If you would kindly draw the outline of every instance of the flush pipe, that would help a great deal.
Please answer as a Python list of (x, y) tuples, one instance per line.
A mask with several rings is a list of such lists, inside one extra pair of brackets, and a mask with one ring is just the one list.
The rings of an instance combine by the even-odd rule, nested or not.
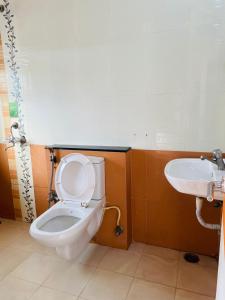
[(196, 216), (199, 223), (204, 227), (208, 229), (215, 230), (220, 230), (221, 228), (220, 224), (210, 224), (205, 222), (201, 214), (201, 212), (203, 204), (204, 199), (199, 197), (196, 197)]

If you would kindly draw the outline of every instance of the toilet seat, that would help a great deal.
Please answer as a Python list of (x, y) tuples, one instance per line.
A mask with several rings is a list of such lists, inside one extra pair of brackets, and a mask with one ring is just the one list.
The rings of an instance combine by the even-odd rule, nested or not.
[(95, 187), (95, 173), (94, 168), (91, 161), (85, 156), (81, 154), (72, 153), (62, 158), (57, 168), (55, 176), (55, 186), (56, 192), (60, 200), (67, 201), (78, 202), (83, 206), (87, 206), (91, 200), (94, 193)]

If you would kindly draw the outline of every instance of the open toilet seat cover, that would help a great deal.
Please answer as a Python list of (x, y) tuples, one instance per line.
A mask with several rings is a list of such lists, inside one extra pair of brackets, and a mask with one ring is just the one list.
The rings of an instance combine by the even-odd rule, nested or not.
[(55, 188), (58, 196), (60, 200), (68, 200), (88, 204), (92, 198), (95, 188), (95, 173), (93, 165), (89, 159), (85, 155), (72, 153), (62, 158), (57, 168), (55, 176)]

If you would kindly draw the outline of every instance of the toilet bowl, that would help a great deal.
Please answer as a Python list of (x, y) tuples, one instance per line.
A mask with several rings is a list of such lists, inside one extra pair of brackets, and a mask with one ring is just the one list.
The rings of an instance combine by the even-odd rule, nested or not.
[(55, 188), (60, 201), (41, 215), (31, 224), (30, 231), (30, 235), (42, 244), (49, 247), (55, 247), (57, 254), (66, 259), (74, 259), (84, 250), (87, 244), (93, 237), (99, 229), (103, 216), (103, 211), (105, 203), (105, 180), (104, 159), (100, 157), (89, 156), (85, 156), (81, 154), (69, 154), (61, 159), (56, 171), (55, 178)]

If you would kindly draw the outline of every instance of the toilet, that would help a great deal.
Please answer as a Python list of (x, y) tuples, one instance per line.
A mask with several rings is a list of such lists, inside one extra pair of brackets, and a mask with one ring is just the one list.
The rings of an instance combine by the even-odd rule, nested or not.
[(55, 189), (60, 201), (37, 218), (30, 226), (30, 235), (39, 242), (46, 246), (55, 248), (58, 255), (68, 260), (76, 258), (86, 247), (88, 243), (93, 237), (100, 227), (104, 212), (105, 198), (105, 178), (104, 157), (86, 156), (76, 153), (72, 153), (62, 158), (57, 168), (55, 176)]

